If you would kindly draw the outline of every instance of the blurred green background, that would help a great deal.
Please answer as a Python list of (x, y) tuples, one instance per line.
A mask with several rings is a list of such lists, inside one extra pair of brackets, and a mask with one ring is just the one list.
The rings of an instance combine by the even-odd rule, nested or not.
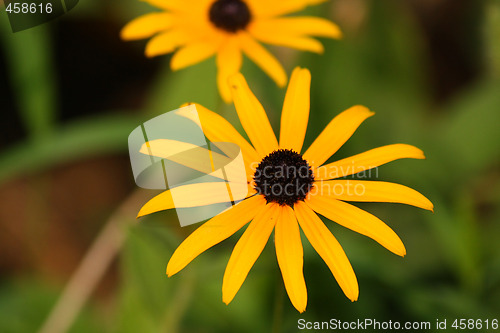
[[(0, 15), (0, 98), (1, 102), (0, 159), (0, 332), (36, 332), (43, 326), (84, 257), (93, 259), (81, 269), (65, 306), (49, 324), (69, 323), (69, 332), (297, 332), (298, 319), (313, 321), (372, 319), (380, 321), (427, 321), (463, 319), (500, 319), (500, 0), (334, 0), (307, 10), (310, 14), (327, 16), (339, 24), (346, 35), (342, 41), (325, 41), (325, 55), (304, 54), (284, 49), (273, 49), (289, 71), (297, 65), (312, 69), (312, 108), (306, 143), (311, 143), (330, 119), (352, 105), (363, 104), (376, 112), (333, 158), (339, 158), (391, 143), (410, 143), (425, 150), (427, 161), (401, 160), (379, 168), (379, 179), (405, 184), (420, 191), (435, 203), (435, 214), (396, 204), (359, 204), (391, 226), (404, 241), (408, 254), (403, 260), (370, 240), (325, 220), (343, 246), (359, 279), (360, 299), (352, 304), (343, 294), (325, 264), (305, 240), (305, 275), (309, 297), (307, 311), (299, 315), (285, 295), (271, 240), (232, 303), (227, 307), (221, 300), (222, 276), (237, 235), (208, 251), (171, 279), (165, 276), (166, 263), (177, 246), (196, 226), (180, 228), (174, 212), (163, 212), (135, 222), (136, 209), (157, 192), (136, 190), (127, 156), (127, 135), (140, 123), (189, 101), (198, 102), (228, 117), (240, 130), (233, 106), (221, 103), (215, 87), (215, 63), (213, 59), (173, 74), (168, 67), (170, 56), (148, 59), (143, 56), (145, 42), (120, 42), (118, 32), (127, 21), (153, 8), (137, 0), (81, 1), (75, 9), (53, 22), (12, 34), (4, 9)], [(277, 133), (284, 91), (247, 60), (242, 71), (266, 109)], [(94, 252), (89, 253), (96, 239), (101, 239)], [(109, 219), (116, 228), (106, 232)]]

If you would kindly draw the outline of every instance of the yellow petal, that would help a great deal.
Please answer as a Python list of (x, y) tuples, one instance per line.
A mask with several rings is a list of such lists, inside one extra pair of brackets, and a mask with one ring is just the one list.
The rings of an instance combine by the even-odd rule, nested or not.
[(322, 18), (314, 17), (280, 17), (264, 20), (260, 20), (256, 21), (249, 26), (249, 30), (252, 34), (261, 36), (266, 34), (266, 32), (272, 31), (278, 34), (283, 34), (297, 36), (314, 36), (334, 38), (341, 38), (342, 34), (339, 27), (331, 21)]
[(170, 29), (174, 25), (175, 17), (170, 13), (162, 12), (160, 13), (152, 13), (141, 16), (133, 20), (126, 25), (121, 31), (121, 38), (124, 40), (134, 40), (146, 38), (150, 37), (155, 34), (162, 31)]
[(354, 106), (335, 117), (327, 126), (308, 149), (304, 155), (304, 159), (306, 159), (312, 167), (317, 167), (323, 164), (329, 158), (348, 140), (363, 121), (374, 114), (364, 106)]
[(278, 86), (282, 87), (286, 84), (287, 78), (285, 71), (279, 61), (266, 49), (251, 36), (245, 32), (240, 32), (238, 35), (240, 40), (240, 44), (243, 51), (248, 57), (250, 59), (254, 62), (268, 75), (276, 82)]
[(306, 202), (308, 206), (318, 213), (335, 222), (358, 233), (364, 235), (373, 239), (392, 252), (398, 255), (403, 256), (407, 253), (401, 240), (394, 231), (378, 218), (371, 214), (347, 203), (324, 196), (319, 195), (313, 196), (311, 195)]
[(171, 30), (160, 34), (154, 37), (147, 43), (145, 52), (147, 57), (152, 57), (161, 55), (173, 52), (177, 48), (187, 43), (191, 39), (184, 31), (178, 30)]
[(212, 56), (216, 53), (220, 45), (220, 41), (216, 40), (206, 41), (200, 42), (190, 43), (178, 50), (173, 56), (171, 60), (171, 69), (175, 71), (194, 65), (202, 61), (207, 59)]
[[(140, 152), (147, 155), (158, 157), (171, 161), (202, 173), (223, 179), (236, 179), (234, 178), (226, 178), (220, 168), (227, 165), (231, 162), (230, 158), (226, 156), (191, 143), (168, 139), (159, 139), (145, 142), (141, 147)], [(238, 171), (238, 165), (234, 164), (226, 169), (232, 171), (231, 176), (236, 176)]]
[(258, 195), (241, 202), (222, 213), (214, 217), (197, 229), (187, 238), (182, 243), (175, 251), (170, 260), (167, 267), (167, 275), (171, 276), (181, 270), (201, 253), (231, 236), (257, 215), (265, 206), (265, 200), (262, 196)]
[(235, 107), (242, 125), (256, 150), (263, 157), (278, 148), (278, 143), (265, 111), (261, 104), (249, 88), (245, 79), (240, 73), (230, 78), (230, 85)]
[(137, 218), (154, 213), (156, 212), (174, 208), (173, 199), (169, 189), (154, 197), (147, 202), (140, 210), (137, 216)]
[(405, 144), (394, 144), (376, 148), (335, 162), (319, 167), (315, 173), (315, 180), (323, 180), (339, 178), (368, 170), (390, 162), (399, 159), (408, 158), (421, 159), (425, 159), (424, 153), (419, 149), (413, 146)]
[[(198, 104), (195, 104), (203, 131), (206, 137), (212, 142), (231, 142), (237, 144), (240, 148), (242, 152), (246, 167), (250, 168), (251, 164), (259, 161), (260, 160), (259, 156), (253, 147), (249, 144), (247, 140), (241, 136), (237, 130), (225, 119), (217, 113), (213, 112)], [(250, 172), (252, 170), (246, 170)]]
[(315, 213), (303, 202), (299, 201), (294, 206), (294, 210), (301, 228), (311, 244), (328, 266), (344, 293), (352, 302), (358, 300), (359, 290), (357, 280), (351, 265), (346, 255), (341, 246), (329, 230)]
[(301, 313), (305, 311), (307, 303), (307, 291), (303, 273), (303, 251), (299, 228), (297, 221), (292, 208), (288, 205), (279, 207), (280, 213), (276, 224), (275, 235), (275, 243), (277, 259), (288, 295), (294, 307)]
[(242, 54), (238, 44), (238, 38), (228, 38), (225, 44), (219, 51), (217, 55), (216, 62), (218, 70), (217, 77), (217, 83), (222, 97), (226, 103), (231, 103), (231, 93), (228, 80), (230, 76), (234, 75), (238, 73), (241, 67), (242, 63)]
[[(227, 182), (211, 182), (209, 183), (199, 183), (184, 185), (167, 190), (154, 197), (143, 206), (139, 212), (137, 217), (141, 217), (146, 215), (165, 210), (175, 208), (186, 208), (202, 206), (233, 201), (228, 192)], [(238, 186), (245, 186), (245, 184), (241, 184)], [(231, 184), (233, 187), (238, 184)]]
[(222, 291), (224, 303), (229, 304), (237, 293), (247, 276), (251, 268), (261, 253), (268, 241), (277, 219), (279, 211), (279, 205), (272, 203), (267, 205), (255, 217), (236, 245), (232, 253), (224, 274)]
[(264, 43), (269, 44), (291, 48), (303, 51), (308, 51), (320, 54), (324, 52), (324, 48), (322, 44), (318, 41), (312, 38), (308, 37), (295, 35), (287, 33), (281, 33), (278, 31), (272, 29), (270, 30), (262, 30), (262, 31), (253, 28), (250, 32), (256, 39)]
[(320, 190), (317, 195), (327, 196), (338, 200), (362, 202), (380, 202), (401, 203), (410, 205), (428, 210), (433, 210), (433, 204), (424, 196), (418, 192), (408, 187), (398, 184), (388, 182), (376, 181), (339, 180), (332, 180), (330, 181), (325, 181), (317, 185)]
[(280, 148), (293, 150), (300, 153), (302, 148), (306, 132), (308, 122), (310, 107), (310, 90), (311, 76), (309, 70), (303, 69), (297, 67), (293, 72), (289, 84), (283, 106), (281, 121), (280, 140)]

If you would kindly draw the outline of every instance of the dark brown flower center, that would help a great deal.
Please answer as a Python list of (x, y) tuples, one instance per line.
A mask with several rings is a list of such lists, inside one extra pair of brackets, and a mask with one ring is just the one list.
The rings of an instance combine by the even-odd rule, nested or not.
[(294, 203), (305, 199), (307, 194), (311, 189), (314, 179), (312, 171), (306, 160), (299, 154), (291, 150), (285, 149), (279, 149), (266, 156), (259, 164), (254, 175), (255, 188), (259, 194), (263, 194), (267, 202), (275, 202), (281, 205), (288, 205), (293, 207)]
[(212, 5), (210, 9), (209, 16), (210, 20), (216, 27), (226, 31), (234, 33), (245, 28), (251, 22), (251, 13), (245, 1), (241, 0), (217, 0)]

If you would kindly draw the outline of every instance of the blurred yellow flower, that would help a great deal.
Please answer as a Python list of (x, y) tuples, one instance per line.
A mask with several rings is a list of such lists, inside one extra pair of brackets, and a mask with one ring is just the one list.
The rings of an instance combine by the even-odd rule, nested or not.
[(171, 60), (171, 69), (178, 70), (193, 65), (215, 55), (218, 71), (217, 82), (221, 95), (226, 102), (230, 102), (231, 94), (226, 79), (239, 72), (242, 64), (242, 53), (257, 64), (281, 87), (286, 84), (287, 76), (280, 62), (265, 48), (259, 42), (320, 53), (324, 51), (322, 44), (309, 36), (340, 38), (341, 34), (338, 26), (327, 20), (315, 17), (281, 17), (285, 15), (299, 11), (310, 5), (319, 3), (326, 0), (289, 0), (283, 1), (261, 0), (145, 0), (146, 2), (164, 11), (147, 14), (137, 18), (126, 25), (120, 34), (123, 40), (133, 40), (153, 37), (147, 44), (145, 53), (149, 57), (161, 55), (176, 51)]
[[(251, 142), (246, 141), (225, 118), (196, 104), (203, 131), (211, 142), (231, 142), (237, 144), (241, 149), (246, 166), (248, 183), (252, 187), (247, 198), (211, 219), (196, 230), (178, 247), (168, 263), (167, 272), (169, 276), (177, 273), (201, 253), (229, 237), (251, 221), (248, 227), (234, 248), (224, 275), (222, 292), (224, 301), (227, 305), (234, 297), (274, 231), (276, 253), (286, 289), (293, 306), (300, 312), (306, 311), (307, 293), (303, 272), (303, 253), (299, 225), (311, 244), (327, 264), (346, 296), (353, 301), (357, 300), (359, 292), (357, 280), (350, 263), (341, 246), (317, 214), (321, 215), (359, 233), (370, 237), (395, 254), (404, 256), (406, 251), (402, 241), (390, 227), (373, 215), (350, 204), (345, 201), (403, 203), (433, 211), (433, 205), (427, 198), (413, 189), (394, 183), (345, 179), (336, 179), (371, 169), (394, 160), (405, 158), (425, 159), (421, 149), (405, 144), (397, 144), (380, 147), (354, 156), (323, 165), (351, 136), (363, 121), (375, 113), (362, 106), (354, 106), (335, 117), (306, 151), (301, 154), (309, 116), (311, 75), (307, 69), (296, 68), (293, 72), (286, 95), (282, 111), (280, 136), (278, 141), (262, 106), (249, 88), (243, 76), (238, 74), (230, 78), (230, 88), (238, 116)], [(175, 208), (200, 206), (219, 202), (215, 191), (208, 191), (205, 184), (191, 185), (196, 199), (189, 195), (182, 199), (176, 197)], [(142, 216), (174, 207), (171, 189), (158, 195), (143, 206), (138, 215)]]

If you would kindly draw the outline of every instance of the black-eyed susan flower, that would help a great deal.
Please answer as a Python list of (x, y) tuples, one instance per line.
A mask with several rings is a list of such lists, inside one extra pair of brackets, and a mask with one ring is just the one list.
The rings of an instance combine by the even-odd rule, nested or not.
[(144, 15), (132, 21), (123, 28), (121, 35), (124, 40), (133, 40), (153, 37), (147, 44), (145, 54), (150, 57), (175, 52), (171, 60), (171, 69), (178, 70), (193, 65), (215, 55), (218, 70), (217, 81), (220, 93), (226, 102), (230, 102), (231, 94), (227, 82), (228, 77), (240, 71), (243, 53), (260, 67), (281, 87), (286, 84), (287, 78), (285, 71), (276, 58), (264, 47), (259, 42), (320, 53), (324, 51), (322, 44), (310, 36), (340, 38), (341, 32), (336, 25), (325, 19), (314, 17), (282, 17), (286, 15), (299, 11), (309, 5), (320, 3), (326, 0), (293, 0), (279, 1), (257, 0), (144, 0), (163, 11)]
[[(229, 237), (249, 223), (245, 231), (234, 248), (224, 275), (222, 293), (225, 304), (231, 302), (274, 231), (275, 248), (278, 262), (289, 298), (296, 309), (302, 313), (306, 308), (307, 292), (303, 272), (303, 250), (299, 228), (303, 231), (308, 240), (326, 263), (346, 296), (354, 302), (358, 297), (358, 283), (352, 267), (340, 244), (317, 214), (373, 239), (395, 254), (404, 256), (406, 251), (402, 241), (390, 227), (373, 215), (347, 202), (387, 202), (407, 204), (433, 211), (433, 204), (419, 192), (402, 185), (388, 182), (345, 179), (339, 179), (402, 158), (425, 159), (423, 152), (414, 146), (403, 144), (394, 144), (373, 149), (357, 155), (330, 163), (324, 164), (351, 136), (362, 122), (375, 113), (362, 106), (355, 106), (343, 112), (334, 118), (306, 151), (302, 153), (310, 106), (310, 74), (308, 70), (298, 68), (293, 71), (282, 110), (280, 137), (278, 141), (262, 106), (250, 90), (243, 76), (238, 74), (230, 79), (230, 86), (239, 119), (251, 142), (247, 142), (232, 125), (219, 115), (199, 105), (197, 108), (203, 130), (209, 140), (215, 142), (223, 141), (237, 144), (241, 149), (247, 169), (248, 181), (252, 188), (247, 197), (231, 208), (212, 218), (197, 229), (176, 249), (167, 266), (167, 275), (176, 274), (201, 253)], [(216, 193), (209, 190), (209, 185), (201, 184), (195, 195), (176, 202), (176, 208), (189, 207), (219, 202)], [(172, 189), (156, 196), (143, 206), (138, 215), (141, 216), (174, 207), (172, 196)]]

